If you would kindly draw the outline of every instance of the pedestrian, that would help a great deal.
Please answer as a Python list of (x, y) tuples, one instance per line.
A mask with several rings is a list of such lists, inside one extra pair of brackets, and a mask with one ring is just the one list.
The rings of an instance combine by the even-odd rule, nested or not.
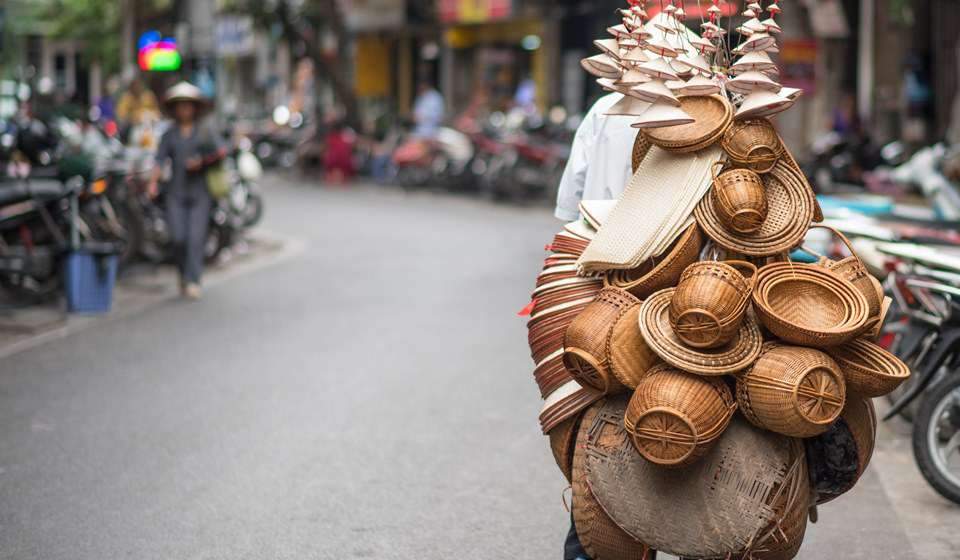
[[(578, 128), (571, 147), (571, 153), (560, 182), (555, 213), (556, 218), (569, 222), (579, 218), (579, 205), (582, 200), (606, 200), (619, 198), (631, 178), (631, 150), (624, 147), (633, 145), (638, 132), (630, 126), (631, 120), (620, 116), (606, 116), (606, 112), (624, 96), (618, 93), (612, 93), (602, 97), (592, 106)], [(591, 560), (581, 545), (571, 516), (571, 525), (564, 547), (564, 560)]]
[(115, 110), (117, 118), (124, 126), (133, 127), (141, 125), (159, 112), (158, 102), (153, 92), (145, 86), (141, 78), (134, 78), (127, 89), (120, 97)]
[(415, 125), (414, 135), (423, 139), (430, 139), (434, 138), (445, 117), (445, 102), (442, 94), (438, 91), (426, 80), (422, 80), (418, 85), (417, 94), (413, 108), (413, 116)]
[(174, 117), (174, 123), (162, 136), (155, 158), (156, 164), (149, 187), (151, 196), (158, 194), (158, 182), (166, 165), (170, 165), (169, 179), (164, 185), (164, 202), (174, 255), (179, 272), (181, 296), (195, 300), (200, 298), (206, 236), (212, 200), (206, 174), (227, 155), (223, 140), (212, 126), (203, 126), (198, 119), (211, 107), (209, 101), (197, 87), (187, 82), (180, 82), (167, 91), (164, 102), (165, 109)]

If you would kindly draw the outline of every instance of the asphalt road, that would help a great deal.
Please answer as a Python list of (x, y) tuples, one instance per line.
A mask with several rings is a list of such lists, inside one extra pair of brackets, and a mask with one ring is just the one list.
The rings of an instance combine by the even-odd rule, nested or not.
[[(268, 186), (267, 228), (299, 241), (300, 253), (214, 284), (200, 303), (165, 302), (89, 326), (0, 360), (0, 559), (34, 560), (177, 559), (558, 559), (568, 517), (561, 502), (565, 485), (536, 422), (540, 402), (532, 378), (523, 322), (518, 316), (556, 224), (545, 210), (498, 207), (465, 199), (364, 188), (350, 190), (288, 185), (279, 180)], [(956, 558), (958, 509), (938, 499), (918, 479), (902, 434), (885, 429), (875, 464), (852, 495), (821, 510), (821, 523), (811, 527), (801, 559), (833, 559)]]

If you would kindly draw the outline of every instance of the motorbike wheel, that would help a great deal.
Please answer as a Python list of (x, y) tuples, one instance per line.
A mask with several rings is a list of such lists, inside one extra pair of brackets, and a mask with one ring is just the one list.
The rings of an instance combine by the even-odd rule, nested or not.
[(246, 204), (241, 213), (243, 227), (248, 228), (252, 227), (259, 223), (262, 218), (264, 209), (263, 206), (263, 199), (259, 194), (249, 193), (247, 197)]
[(951, 376), (939, 383), (923, 397), (913, 429), (913, 451), (922, 475), (937, 492), (947, 499), (960, 505), (960, 372), (954, 372)]

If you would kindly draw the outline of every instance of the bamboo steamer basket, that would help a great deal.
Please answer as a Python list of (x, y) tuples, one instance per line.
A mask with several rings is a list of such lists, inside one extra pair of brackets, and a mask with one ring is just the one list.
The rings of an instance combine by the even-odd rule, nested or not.
[(666, 467), (680, 467), (691, 464), (704, 455), (722, 434), (728, 425), (736, 408), (736, 403), (727, 385), (722, 379), (699, 376), (683, 372), (665, 365), (660, 365), (653, 368), (644, 376), (628, 404), (624, 419), (626, 429), (634, 446), (641, 455), (653, 463)]
[(757, 270), (754, 264), (743, 261), (702, 261), (688, 266), (682, 274), (678, 285), (672, 296), (669, 311), (670, 323), (677, 336), (688, 345), (695, 348), (716, 348), (729, 342), (738, 332), (751, 297), (753, 279)]
[(616, 270), (608, 272), (605, 277), (605, 285), (627, 290), (637, 298), (644, 299), (655, 292), (676, 285), (685, 269), (698, 260), (703, 243), (703, 237), (699, 228), (693, 223), (665, 253), (652, 258), (642, 266), (631, 270)]
[(841, 413), (846, 400), (846, 388), (843, 377), (835, 361), (824, 353), (815, 349), (791, 346), (773, 342), (765, 344), (760, 358), (737, 379), (737, 402), (745, 417), (755, 426), (788, 436), (802, 438), (814, 436), (825, 432)]
[(817, 505), (827, 503), (852, 489), (860, 479), (868, 466), (875, 447), (877, 424), (876, 412), (871, 399), (851, 395), (840, 417), (829, 430), (816, 437), (805, 440), (811, 478)]
[(893, 391), (909, 378), (911, 371), (903, 361), (877, 344), (865, 339), (857, 339), (845, 345), (828, 349), (828, 353), (838, 364), (846, 382), (848, 390), (861, 396), (873, 398), (885, 395)]
[(852, 284), (828, 269), (819, 266), (786, 262), (776, 262), (759, 268), (752, 298), (754, 309), (759, 319), (768, 330), (781, 339), (795, 344), (820, 348), (839, 345), (854, 339), (867, 328), (868, 310), (866, 299)]
[(786, 560), (800, 545), (804, 534), (811, 497), (805, 453), (801, 441), (755, 428), (737, 414), (715, 445), (697, 462), (681, 468), (664, 468), (648, 461), (637, 453), (624, 426), (626, 395), (618, 395), (594, 406), (582, 420), (576, 450), (584, 456), (588, 484), (603, 509), (618, 526), (635, 538), (660, 551), (684, 558), (762, 558), (766, 560)]
[[(655, 551), (620, 528), (607, 514), (597, 500), (588, 483), (586, 468), (587, 457), (583, 448), (575, 446), (572, 468), (572, 501), (571, 512), (578, 537), (584, 549), (593, 560), (653, 560), (656, 556)], [(598, 409), (595, 405), (585, 412), (584, 421), (591, 422), (595, 419)]]
[(615, 394), (628, 390), (611, 371), (609, 355), (609, 341), (615, 326), (631, 307), (638, 306), (642, 303), (628, 292), (617, 288), (608, 287), (601, 290), (594, 301), (585, 308), (570, 324), (564, 336), (564, 349), (563, 362), (569, 372), (578, 382), (606, 394)]
[(767, 217), (768, 207), (764, 186), (761, 177), (756, 173), (748, 169), (737, 168), (724, 171), (715, 177), (710, 193), (717, 216), (726, 227), (741, 234), (749, 234), (760, 229)]
[(770, 121), (764, 118), (736, 120), (725, 132), (721, 141), (721, 145), (732, 161), (757, 173), (766, 173), (771, 171), (785, 151), (784, 147), (774, 127)]

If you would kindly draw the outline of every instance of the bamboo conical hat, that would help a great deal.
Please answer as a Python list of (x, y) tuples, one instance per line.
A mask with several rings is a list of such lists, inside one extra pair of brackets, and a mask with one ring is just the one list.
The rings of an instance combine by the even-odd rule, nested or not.
[(641, 115), (639, 120), (631, 124), (632, 127), (641, 129), (646, 128), (654, 128), (683, 125), (694, 122), (693, 118), (680, 108), (663, 102), (653, 104)]

